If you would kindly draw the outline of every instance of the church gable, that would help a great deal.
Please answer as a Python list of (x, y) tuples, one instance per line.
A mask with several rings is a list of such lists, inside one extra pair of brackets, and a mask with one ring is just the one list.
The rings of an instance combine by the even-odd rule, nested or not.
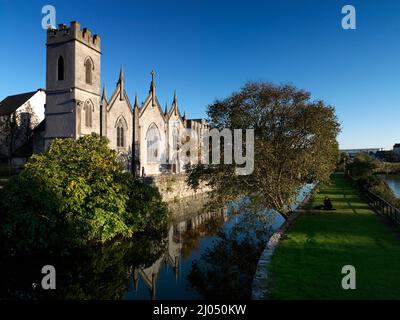
[(151, 94), (150, 94), (145, 101), (142, 106), (139, 112), (139, 121), (140, 127), (144, 130), (143, 133), (146, 133), (151, 124), (155, 124), (157, 128), (161, 131), (161, 135), (165, 135), (166, 127), (166, 119), (156, 96), (154, 100), (156, 104), (153, 106), (152, 102), (153, 100)]
[(155, 74), (153, 69), (151, 73), (152, 77), (152, 80), (150, 85), (149, 94), (142, 106), (140, 110), (139, 115), (140, 119), (142, 117), (148, 112), (152, 113), (153, 115), (160, 116), (163, 120), (165, 123), (166, 119), (166, 118), (163, 112), (160, 104), (156, 95), (156, 87), (154, 77)]
[(183, 119), (183, 118), (180, 113), (178, 105), (178, 101), (176, 93), (176, 91), (174, 91), (174, 96), (171, 108), (168, 114), (168, 120), (170, 125), (172, 124), (176, 127), (182, 128), (186, 126), (185, 125)]
[(162, 118), (164, 122), (167, 120), (166, 117), (163, 112), (157, 97), (155, 95), (154, 99), (155, 105), (153, 105), (153, 101), (152, 94), (149, 94), (139, 111), (139, 117), (142, 118), (146, 113), (150, 113), (154, 115), (156, 114)]
[(117, 87), (106, 107), (107, 112), (106, 119), (106, 135), (110, 142), (110, 147), (116, 150), (124, 153), (128, 153), (132, 151), (133, 128), (133, 111), (128, 97), (123, 87), (123, 82), (120, 77)]
[[(140, 109), (139, 116), (140, 153), (140, 162), (142, 167), (146, 174), (156, 174), (160, 173), (160, 163), (165, 163), (167, 158), (168, 142), (167, 126), (165, 117), (157, 98), (150, 93)], [(157, 158), (157, 162), (153, 160)]]
[(183, 171), (183, 163), (179, 160), (178, 151), (184, 139), (186, 126), (180, 113), (178, 105), (178, 101), (177, 96), (174, 90), (174, 96), (171, 108), (168, 113), (168, 130), (169, 152), (168, 150), (169, 158), (169, 162), (171, 166), (171, 171), (174, 173), (178, 173)]
[(117, 88), (110, 100), (107, 104), (107, 112), (112, 112), (112, 109), (115, 108), (121, 108), (118, 106), (122, 104), (119, 102), (123, 102), (122, 105), (126, 106), (130, 113), (133, 113), (131, 104), (128, 96), (126, 92), (124, 91), (123, 97), (125, 98), (122, 100), (119, 99), (120, 91), (119, 87), (117, 87)]

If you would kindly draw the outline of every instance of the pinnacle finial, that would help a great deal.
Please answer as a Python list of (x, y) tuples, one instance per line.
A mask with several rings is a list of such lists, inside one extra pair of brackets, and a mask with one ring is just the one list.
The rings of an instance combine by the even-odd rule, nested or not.
[(138, 100), (138, 96), (136, 92), (135, 94), (135, 100), (134, 107), (136, 108), (137, 107), (138, 108), (139, 107)]
[(168, 104), (166, 101), (164, 114), (167, 115), (168, 113)]
[(124, 79), (123, 68), (122, 64), (121, 64), (119, 80), (120, 90), (120, 100), (124, 100)]
[(121, 64), (120, 70), (120, 74), (119, 79), (120, 82), (124, 80), (123, 65)]
[(151, 83), (149, 93), (152, 92), (154, 95), (155, 93), (155, 76), (154, 67), (151, 72), (151, 78), (152, 76)]
[(106, 92), (106, 86), (104, 83), (102, 93), (102, 100), (106, 100), (107, 99)]
[(150, 87), (149, 93), (151, 93), (152, 99), (152, 106), (155, 106), (156, 104), (156, 97), (155, 99), (156, 93), (155, 83), (154, 76), (155, 76), (154, 67), (151, 72), (152, 79)]

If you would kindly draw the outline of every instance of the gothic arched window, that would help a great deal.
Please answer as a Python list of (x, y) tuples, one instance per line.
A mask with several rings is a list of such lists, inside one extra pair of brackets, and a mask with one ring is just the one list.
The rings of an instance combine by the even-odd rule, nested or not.
[(89, 100), (87, 100), (84, 107), (85, 111), (85, 123), (86, 127), (92, 127), (92, 119), (93, 105), (91, 101)]
[(126, 139), (125, 137), (127, 129), (127, 124), (124, 118), (122, 116), (117, 120), (116, 124), (117, 140), (117, 147), (125, 147), (126, 143)]
[(57, 80), (64, 80), (64, 60), (62, 56), (59, 56), (57, 66)]
[(179, 135), (178, 130), (175, 126), (173, 129), (172, 135), (173, 139), (173, 151), (175, 151), (175, 153), (178, 149), (178, 143)]
[(124, 147), (125, 143), (124, 139), (125, 141), (124, 128), (122, 126), (118, 126), (120, 127), (117, 127), (117, 147)]
[(85, 79), (87, 84), (92, 84), (92, 71), (94, 68), (93, 62), (92, 61), (90, 57), (87, 57), (84, 64), (85, 66)]
[(160, 136), (159, 131), (155, 124), (153, 123), (149, 128), (147, 132), (146, 138), (147, 142), (147, 162), (150, 163), (158, 163), (160, 158)]
[(177, 128), (175, 127), (173, 127), (172, 134), (172, 150), (171, 161), (176, 161), (177, 159), (179, 144), (179, 133)]

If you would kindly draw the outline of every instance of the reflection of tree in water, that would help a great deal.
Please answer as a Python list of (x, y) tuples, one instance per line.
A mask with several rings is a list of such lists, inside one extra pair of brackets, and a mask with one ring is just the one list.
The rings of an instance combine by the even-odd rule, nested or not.
[(182, 254), (184, 258), (190, 255), (192, 251), (198, 249), (201, 239), (205, 236), (215, 236), (221, 228), (224, 222), (224, 214), (220, 215), (210, 215), (209, 219), (204, 221), (195, 228), (189, 228), (181, 234), (182, 250)]
[(261, 213), (263, 214), (244, 214), (239, 216), (236, 224), (229, 230), (220, 231), (214, 245), (206, 250), (199, 260), (195, 260), (192, 265), (192, 269), (188, 276), (189, 283), (204, 299), (249, 299), (251, 295), (251, 287), (252, 281), (260, 254), (264, 248), (271, 232), (271, 219), (275, 217), (270, 214)]
[[(170, 266), (175, 277), (175, 281), (172, 285), (178, 284), (182, 269), (182, 256), (188, 257), (199, 245), (201, 238), (208, 236), (212, 236), (216, 234), (228, 217), (225, 209), (221, 209), (217, 212), (197, 212), (196, 215), (183, 217), (179, 222), (175, 220), (169, 229), (168, 236), (165, 240), (167, 244), (164, 254), (160, 256), (154, 264), (148, 267), (142, 267), (134, 270), (134, 274), (133, 281), (128, 289), (128, 296), (143, 297), (147, 295), (136, 294), (141, 291), (140, 289), (139, 282), (143, 281), (143, 283), (149, 290), (149, 298), (156, 299), (158, 294), (157, 285), (163, 270), (167, 270)], [(161, 286), (165, 286), (165, 281)], [(134, 292), (134, 296), (129, 294)]]
[[(7, 259), (1, 259), (0, 267), (3, 271), (0, 289), (0, 299), (121, 299), (127, 287), (132, 272), (135, 268), (150, 266), (165, 250), (165, 233), (156, 238), (136, 238), (126, 242), (115, 242), (99, 247), (76, 251), (67, 256), (59, 257), (55, 255)], [(41, 280), (43, 276), (40, 269), (47, 264), (55, 265), (56, 270), (57, 290), (42, 290), (41, 285)], [(32, 284), (36, 284), (36, 289)]]
[[(177, 270), (175, 275), (179, 276), (179, 266), (181, 254), (188, 256), (205, 236), (212, 236), (216, 239), (198, 260), (193, 263), (193, 267), (188, 277), (189, 284), (204, 298), (249, 298), (251, 283), (259, 255), (265, 244), (269, 230), (265, 226), (271, 226), (270, 215), (243, 214), (235, 215), (230, 214), (230, 220), (221, 228), (228, 218), (225, 209), (220, 212), (201, 214), (182, 221), (152, 238), (147, 237), (137, 238), (124, 242), (114, 242), (100, 247), (72, 252), (67, 256), (59, 257), (53, 255), (6, 259), (0, 258), (0, 268), (3, 272), (0, 284), (0, 299), (121, 299), (130, 290), (128, 286), (137, 285), (139, 278), (148, 277), (151, 281), (145, 285), (150, 286), (155, 297), (155, 287), (160, 269), (165, 262)], [(46, 264), (55, 265), (57, 274), (57, 290), (41, 290), (41, 268)], [(32, 282), (37, 284), (36, 290), (32, 288)], [(233, 224), (236, 218), (238, 223)], [(234, 211), (243, 212), (239, 209)]]

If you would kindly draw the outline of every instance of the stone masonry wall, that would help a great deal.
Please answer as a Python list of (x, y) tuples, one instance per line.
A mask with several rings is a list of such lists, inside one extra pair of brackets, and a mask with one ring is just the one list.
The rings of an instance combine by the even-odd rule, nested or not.
[(147, 177), (146, 178), (147, 181), (158, 188), (165, 202), (177, 202), (182, 199), (189, 197), (199, 197), (203, 195), (211, 189), (205, 186), (204, 186), (195, 191), (188, 186), (186, 182), (186, 174), (176, 174), (174, 175), (163, 175)]

